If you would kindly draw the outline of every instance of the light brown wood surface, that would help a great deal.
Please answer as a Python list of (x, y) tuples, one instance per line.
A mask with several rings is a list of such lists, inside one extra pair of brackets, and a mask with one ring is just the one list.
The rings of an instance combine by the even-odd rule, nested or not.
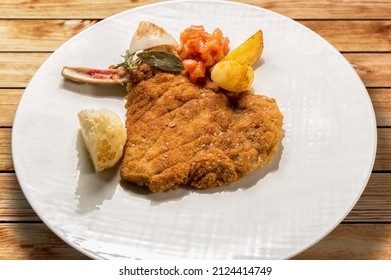
[[(293, 259), (391, 259), (391, 0), (377, 1), (351, 0), (307, 1), (292, 0), (272, 1), (242, 0), (241, 2), (273, 10), (297, 21), (316, 32), (336, 47), (345, 57), (358, 73), (368, 90), (369, 96), (374, 106), (378, 129), (378, 147), (373, 171), (365, 191), (353, 209), (336, 229), (319, 242), (297, 256)], [(121, 11), (160, 1), (83, 0), (2, 0), (0, 4), (0, 195), (0, 259), (87, 259), (84, 255), (69, 246), (61, 240), (44, 225), (26, 200), (18, 183), (12, 162), (11, 143), (12, 126), (17, 106), (30, 79), (49, 55), (67, 40), (81, 31), (105, 18)]]

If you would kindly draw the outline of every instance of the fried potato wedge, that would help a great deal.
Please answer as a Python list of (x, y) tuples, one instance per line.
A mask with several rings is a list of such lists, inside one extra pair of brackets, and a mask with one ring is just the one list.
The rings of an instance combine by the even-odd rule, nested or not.
[(261, 55), (264, 47), (263, 42), (263, 34), (261, 30), (259, 30), (245, 41), (237, 47), (229, 52), (221, 61), (234, 60), (242, 64), (246, 64), (252, 66), (257, 62)]
[(211, 79), (222, 88), (229, 91), (234, 92), (242, 92), (250, 89), (252, 83), (254, 79), (254, 73), (252, 67), (246, 64), (242, 64), (237, 61), (233, 60), (226, 60), (218, 62), (212, 69), (211, 74)]

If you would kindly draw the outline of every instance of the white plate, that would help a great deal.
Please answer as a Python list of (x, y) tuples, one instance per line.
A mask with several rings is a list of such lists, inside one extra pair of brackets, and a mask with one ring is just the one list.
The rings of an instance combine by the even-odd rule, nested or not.
[[(339, 52), (317, 34), (292, 20), (270, 11), (252, 6), (229, 2), (171, 1), (125, 11), (100, 22), (76, 35), (52, 54), (37, 72), (28, 85), (18, 108), (13, 128), (12, 145), (14, 164), (18, 179), (25, 195), (35, 211), (48, 227), (66, 242), (92, 258), (103, 259), (129, 258), (134, 259), (280, 259), (289, 258), (311, 246), (335, 228), (353, 207), (365, 187), (372, 170), (376, 147), (376, 126), (373, 108), (364, 85), (354, 70)], [(276, 99), (285, 118), (284, 133), (281, 151), (271, 164), (232, 185), (205, 191), (182, 190), (153, 194), (120, 182), (117, 168), (98, 175), (94, 173), (80, 137), (77, 114), (81, 109), (106, 107), (124, 116), (124, 90), (119, 87), (114, 88), (79, 85), (63, 80), (60, 73), (63, 66), (86, 66), (104, 68), (120, 61), (140, 20), (151, 21), (161, 26), (178, 38), (180, 31), (193, 24), (202, 25), (210, 32), (218, 26), (231, 40), (232, 49), (260, 28), (264, 31), (265, 50), (255, 72), (254, 90)]]

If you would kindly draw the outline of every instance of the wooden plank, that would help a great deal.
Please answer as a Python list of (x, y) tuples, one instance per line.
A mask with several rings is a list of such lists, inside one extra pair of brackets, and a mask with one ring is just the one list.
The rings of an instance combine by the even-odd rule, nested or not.
[[(377, 259), (391, 260), (391, 236), (389, 233), (391, 230), (391, 224), (340, 224), (336, 229), (315, 245), (293, 258), (297, 260), (302, 259), (325, 259), (348, 260)], [(56, 236), (43, 223), (11, 223), (13, 224), (2, 223), (0, 226), (0, 259), (88, 259), (88, 258), (69, 246)]]
[[(12, 52), (13, 51), (54, 51), (67, 40), (84, 29), (95, 24), (98, 20), (48, 20), (44, 19), (40, 20), (17, 20), (0, 20), (0, 28), (2, 36), (0, 43), (0, 51)], [(298, 21), (322, 36), (332, 44), (339, 50), (345, 52), (391, 51), (391, 20), (378, 20), (374, 21), (360, 20), (344, 20), (330, 21), (326, 20), (322, 21)], [(174, 34), (175, 37), (180, 34)]]
[(19, 102), (24, 89), (1, 89), (0, 87), (0, 106), (3, 105), (17, 105)]
[(391, 89), (383, 88), (379, 88), (381, 89), (368, 89), (368, 92), (372, 102), (375, 112), (377, 125), (380, 126), (391, 126)]
[(7, 128), (1, 128), (0, 131), (0, 171), (11, 171), (14, 169), (13, 166), (11, 148), (11, 129)]
[(370, 52), (374, 51), (381, 52), (391, 51), (391, 20), (378, 20), (374, 21), (360, 20), (326, 20), (324, 21), (299, 21), (304, 25), (313, 30), (328, 41), (341, 52)]
[(391, 223), (391, 173), (372, 173), (368, 183), (362, 195), (352, 210), (349, 214), (345, 219), (344, 222), (384, 222)]
[(12, 126), (13, 120), (16, 110), (17, 105), (1, 105), (0, 103), (0, 113), (1, 111), (0, 120), (0, 127), (8, 127)]
[(345, 53), (344, 56), (354, 68), (357, 72), (367, 87), (391, 87), (391, 53)]
[(333, 260), (370, 260), (374, 259), (389, 260), (391, 259), (391, 236), (389, 233), (391, 230), (391, 224), (341, 224), (338, 227), (322, 240), (302, 253), (293, 258), (297, 260), (304, 259)]
[[(159, 2), (162, 0), (133, 0), (129, 1), (113, 0), (107, 0), (103, 1), (95, 0), (24, 0), (2, 0), (0, 3), (0, 18), (104, 18), (125, 10), (145, 5), (146, 4)], [(239, 2), (241, 2), (268, 9), (282, 14), (292, 18), (300, 18), (304, 19), (311, 18), (317, 19), (328, 18), (334, 19), (343, 18), (390, 18), (391, 12), (391, 3), (387, 0), (376, 0), (372, 1), (358, 0), (330, 0), (326, 1), (322, 0), (307, 1), (299, 0), (282, 0), (278, 1), (264, 0), (244, 0)]]
[(34, 74), (45, 60), (49, 57), (50, 53), (0, 53), (0, 87), (10, 88), (21, 87), (26, 87), (28, 83)]
[(49, 260), (56, 259), (72, 259), (79, 260), (88, 259), (88, 258), (65, 243), (53, 233), (42, 223), (0, 223), (0, 260), (9, 260), (28, 259), (41, 260), (45, 259)]
[(12, 126), (16, 110), (24, 89), (0, 89), (0, 127), (8, 127)]
[(15, 51), (54, 51), (67, 40), (78, 33), (82, 30), (96, 23), (98, 20), (0, 20), (0, 28), (2, 36), (2, 40), (0, 42), (0, 51), (12, 52)]
[(152, 3), (160, 2), (162, 0), (132, 0), (128, 1), (118, 0), (106, 0), (104, 1), (98, 0), (22, 0), (2, 0), (0, 3), (0, 18), (71, 18), (75, 19), (86, 18), (105, 18), (117, 13), (133, 8)]
[(35, 213), (26, 199), (19, 185), (15, 173), (0, 173), (0, 222), (32, 221), (40, 221), (39, 217)]
[(356, 0), (330, 0), (326, 1), (322, 0), (315, 0), (311, 1), (301, 0), (284, 0), (280, 1), (266, 0), (245, 0), (241, 2), (250, 4), (268, 9), (292, 18), (299, 19), (342, 19), (347, 18), (351, 19), (358, 18), (369, 18), (373, 19), (386, 18), (390, 18), (391, 12), (391, 3), (387, 0), (374, 1)]
[(377, 143), (377, 150), (376, 157), (373, 170), (378, 171), (391, 171), (391, 130), (388, 128), (378, 128), (377, 132), (378, 136)]

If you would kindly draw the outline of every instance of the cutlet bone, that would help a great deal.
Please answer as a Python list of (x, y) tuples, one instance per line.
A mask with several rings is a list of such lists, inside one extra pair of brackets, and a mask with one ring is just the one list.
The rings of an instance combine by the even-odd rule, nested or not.
[[(175, 53), (175, 49), (178, 44), (172, 35), (168, 33), (162, 28), (152, 23), (141, 21), (135, 33), (132, 37), (128, 53), (131, 54), (148, 49), (162, 50), (168, 52)], [(118, 84), (123, 85), (129, 83), (131, 74), (132, 73), (121, 67), (117, 68), (99, 69), (86, 67), (72, 67), (64, 66), (61, 73), (64, 78), (79, 83), (106, 85), (114, 85)]]

